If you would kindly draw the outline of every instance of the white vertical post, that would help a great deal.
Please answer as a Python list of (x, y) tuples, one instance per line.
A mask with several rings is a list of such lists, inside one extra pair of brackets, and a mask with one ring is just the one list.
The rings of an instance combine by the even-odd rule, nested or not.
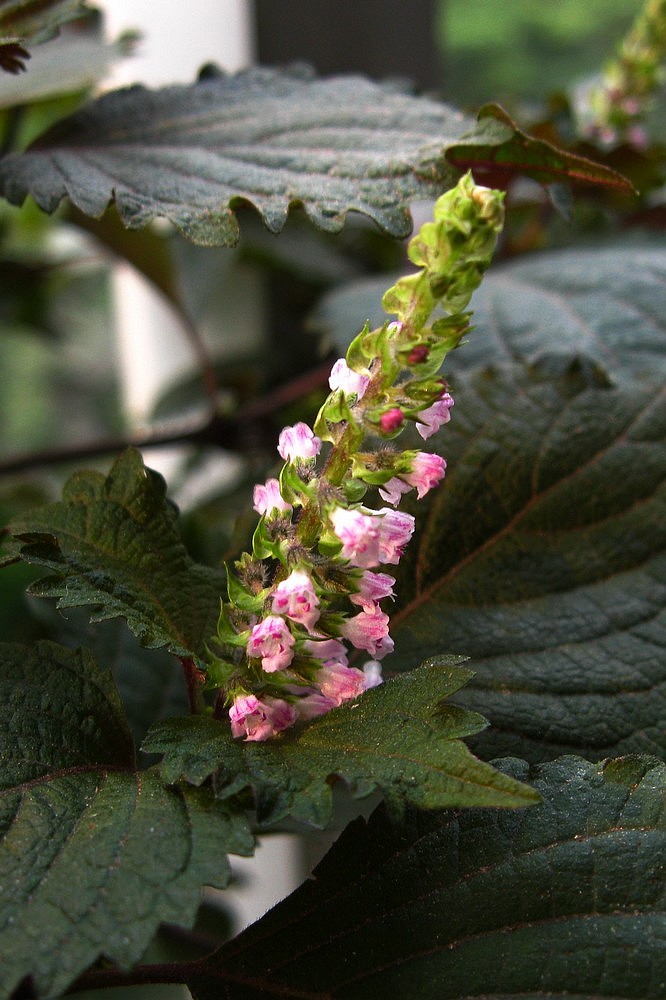
[[(112, 38), (129, 29), (136, 29), (142, 36), (134, 55), (118, 63), (105, 85), (105, 89), (140, 83), (151, 87), (194, 82), (200, 67), (207, 62), (216, 62), (226, 71), (232, 72), (250, 65), (254, 56), (250, 0), (161, 0), (103, 0), (108, 37)], [(118, 346), (118, 356), (125, 410), (131, 426), (143, 426), (163, 389), (181, 373), (192, 367), (193, 353), (182, 329), (159, 294), (128, 266), (120, 265), (113, 276)], [(168, 460), (164, 472), (170, 471)]]
[[(249, 66), (253, 58), (253, 43), (250, 0), (129, 0), (103, 0), (108, 35), (112, 38), (130, 28), (137, 29), (144, 35), (135, 56), (120, 63), (106, 82), (105, 90), (137, 82), (153, 87), (177, 83), (193, 83), (199, 68), (209, 61), (230, 72)], [(119, 265), (114, 276), (114, 289), (119, 363), (125, 403), (130, 423), (144, 424), (159, 394), (175, 375), (192, 366), (192, 351), (178, 325), (159, 295), (127, 265)], [(295, 888), (305, 875), (303, 853), (297, 838), (280, 835), (263, 841), (257, 857), (233, 870), (241, 871), (245, 888), (226, 890), (222, 899), (234, 908), (238, 931)], [(239, 339), (246, 343), (253, 335), (249, 327), (256, 324), (256, 295), (254, 303), (227, 301), (225, 311), (233, 314)], [(168, 474), (172, 462), (151, 452), (150, 463)], [(229, 288), (229, 296), (233, 301), (234, 287)], [(249, 293), (245, 283), (240, 293)]]

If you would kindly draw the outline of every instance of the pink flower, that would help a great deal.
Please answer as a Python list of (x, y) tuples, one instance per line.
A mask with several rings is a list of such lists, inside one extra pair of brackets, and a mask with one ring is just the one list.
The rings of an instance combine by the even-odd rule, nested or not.
[(300, 721), (307, 721), (327, 713), (336, 706), (336, 702), (327, 697), (319, 692), (315, 692), (301, 697), (294, 703), (294, 707)]
[(311, 459), (317, 456), (321, 448), (321, 441), (305, 423), (300, 422), (291, 427), (285, 427), (280, 433), (278, 443), (278, 452), (285, 461), (292, 461), (296, 459)]
[(366, 611), (372, 611), (378, 601), (386, 597), (394, 597), (393, 585), (395, 582), (394, 578), (387, 574), (371, 572), (367, 570), (362, 574), (359, 584), (358, 591), (349, 595), (350, 601), (354, 604), (359, 605)]
[(382, 563), (398, 564), (404, 547), (413, 534), (415, 518), (411, 515), (385, 508), (375, 512), (366, 513), (357, 509), (335, 508), (330, 516), (335, 533), (343, 544), (341, 556), (355, 566), (365, 569), (374, 567)]
[(312, 633), (312, 627), (319, 617), (320, 613), (318, 609), (319, 600), (314, 590), (312, 581), (308, 574), (301, 570), (294, 570), (289, 577), (278, 584), (273, 594), (272, 601), (272, 610), (274, 614), (285, 615), (294, 621), (304, 625), (307, 630)]
[(398, 408), (393, 408), (383, 413), (380, 419), (380, 427), (384, 433), (391, 433), (397, 430), (404, 423), (404, 413)]
[(245, 741), (265, 741), (277, 733), (293, 725), (297, 717), (297, 713), (291, 705), (283, 700), (266, 697), (262, 702), (253, 695), (244, 695), (236, 698), (229, 711), (231, 725), (232, 737), (239, 737), (245, 735)]
[(437, 485), (443, 477), (446, 469), (446, 462), (440, 455), (420, 452), (414, 456), (411, 472), (402, 473), (400, 478), (395, 477), (379, 488), (379, 493), (385, 501), (395, 506), (399, 503), (402, 494), (416, 487), (418, 499), (422, 498), (430, 489)]
[(329, 378), (329, 387), (334, 391), (340, 388), (346, 395), (355, 395), (359, 401), (362, 398), (366, 390), (370, 380), (369, 375), (360, 374), (349, 368), (345, 359), (341, 358), (336, 361), (332, 368)]
[(402, 495), (410, 491), (411, 487), (408, 483), (397, 477), (391, 477), (386, 483), (379, 487), (378, 491), (383, 500), (395, 506), (399, 503)]
[(446, 461), (440, 456), (436, 454), (418, 452), (414, 458), (411, 472), (404, 476), (405, 481), (411, 486), (417, 489), (417, 496), (420, 500), (430, 489), (436, 486), (444, 476), (446, 468)]
[(409, 541), (413, 533), (415, 525), (415, 519), (412, 515), (387, 508), (382, 508), (377, 514), (382, 516), (379, 544), (380, 563), (397, 564), (401, 558), (404, 548)]
[(254, 510), (262, 515), (266, 515), (277, 509), (280, 512), (285, 512), (293, 510), (292, 506), (283, 499), (281, 495), (278, 479), (272, 478), (266, 481), (265, 485), (257, 484), (254, 488), (253, 494)]
[(332, 638), (324, 641), (318, 641), (306, 640), (303, 644), (304, 651), (310, 655), (323, 661), (325, 665), (332, 662), (347, 664), (347, 649), (343, 643), (337, 639)]
[(379, 659), (393, 650), (393, 641), (388, 635), (389, 616), (375, 606), (372, 611), (362, 611), (354, 617), (344, 622), (341, 628), (342, 633), (356, 648), (364, 649), (374, 657)]
[(420, 412), (417, 417), (416, 429), (424, 440), (428, 438), (450, 420), (450, 408), (454, 405), (454, 401), (448, 392), (445, 392), (440, 399), (425, 410)]
[(383, 683), (382, 671), (381, 664), (376, 660), (369, 660), (364, 664), (363, 668), (366, 684), (366, 691)]
[(366, 678), (362, 671), (355, 668), (350, 668), (341, 664), (330, 664), (322, 667), (317, 677), (317, 683), (323, 696), (332, 702), (332, 707), (336, 707), (347, 701), (355, 698), (362, 694), (366, 687)]
[(267, 672), (275, 672), (288, 666), (293, 658), (293, 647), (295, 640), (283, 618), (275, 616), (268, 616), (253, 627), (247, 645), (247, 652), (249, 657), (261, 657), (263, 670)]
[(366, 514), (358, 510), (339, 507), (334, 509), (330, 516), (335, 534), (343, 544), (341, 556), (359, 568), (369, 568), (377, 565), (381, 562), (379, 549), (380, 535), (380, 524), (378, 518), (373, 514)]

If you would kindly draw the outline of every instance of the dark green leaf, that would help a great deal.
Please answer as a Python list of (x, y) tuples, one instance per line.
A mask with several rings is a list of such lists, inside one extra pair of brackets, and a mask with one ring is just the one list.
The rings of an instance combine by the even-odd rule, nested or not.
[(58, 607), (96, 606), (93, 621), (122, 616), (143, 644), (150, 647), (166, 645), (177, 655), (202, 655), (206, 641), (214, 634), (224, 582), (224, 573), (194, 563), (179, 538), (176, 510), (167, 501), (162, 477), (144, 467), (139, 453), (129, 449), (116, 461), (107, 478), (96, 472), (78, 472), (66, 484), (62, 501), (33, 510), (19, 523), (14, 525), (14, 532), (23, 543), (21, 554), (26, 561), (51, 569), (57, 574), (33, 585), (33, 594), (58, 598)]
[(54, 36), (58, 32), (60, 25), (82, 15), (85, 11), (84, 0), (0, 0), (0, 45), (12, 42), (29, 41), (33, 43), (42, 42)]
[[(552, 370), (565, 370), (576, 357), (605, 371), (613, 381), (635, 378), (663, 378), (666, 370), (666, 305), (664, 289), (666, 278), (666, 252), (660, 243), (548, 252), (510, 262), (491, 271), (472, 298), (474, 330), (461, 350), (448, 356), (447, 364), (454, 373), (475, 364), (514, 361), (536, 362), (548, 358)], [(325, 296), (312, 320), (316, 329), (333, 340), (340, 350), (344, 351), (366, 317), (374, 328), (386, 320), (380, 299), (391, 278), (383, 277), (362, 280)]]
[(504, 186), (509, 178), (516, 174), (530, 176), (542, 183), (549, 184), (566, 179), (588, 185), (601, 185), (630, 192), (633, 186), (626, 178), (607, 167), (578, 155), (557, 148), (547, 141), (534, 138), (522, 132), (502, 108), (492, 103), (480, 109), (477, 126), (472, 134), (465, 136), (459, 145), (453, 145), (448, 152), (448, 159), (464, 170), (474, 168), (480, 179), (486, 172), (489, 186)]
[(318, 80), (303, 71), (256, 68), (237, 76), (200, 80), (196, 85), (152, 91), (139, 87), (109, 93), (54, 127), (25, 153), (6, 157), (0, 166), (0, 189), (12, 203), (21, 203), (29, 192), (48, 213), (66, 196), (85, 214), (100, 217), (113, 198), (124, 226), (138, 229), (159, 215), (168, 218), (191, 240), (202, 245), (233, 245), (239, 238), (234, 208), (242, 201), (255, 205), (271, 232), (281, 231), (291, 206), (302, 206), (314, 225), (329, 231), (340, 230), (349, 211), (366, 214), (391, 236), (406, 237), (412, 226), (407, 203), (414, 198), (435, 197), (459, 176), (446, 155), (453, 148), (460, 160), (484, 163), (494, 151), (502, 166), (546, 176), (549, 180), (585, 170), (587, 180), (623, 186), (618, 175), (522, 135), (504, 119), (477, 125), (448, 106), (354, 76)]
[(101, 671), (90, 654), (84, 650), (73, 651), (49, 642), (40, 642), (31, 647), (14, 643), (0, 644), (0, 725), (2, 752), (0, 756), (0, 790), (42, 778), (55, 766), (65, 770), (83, 764), (112, 763), (134, 767), (133, 744), (117, 691), (110, 674)]
[(241, 816), (232, 814), (203, 791), (168, 789), (150, 772), (132, 774), (96, 767), (52, 774), (41, 780), (0, 794), (0, 885), (0, 943), (4, 960), (0, 972), (0, 996), (6, 997), (26, 975), (32, 975), (38, 994), (51, 996), (63, 990), (101, 954), (125, 968), (138, 961), (161, 922), (193, 923), (199, 903), (202, 883), (225, 887), (230, 877), (225, 851), (248, 854), (252, 843)]
[(169, 783), (183, 778), (197, 784), (215, 772), (217, 795), (227, 796), (249, 786), (254, 788), (259, 819), (269, 824), (290, 815), (299, 821), (323, 827), (330, 821), (332, 803), (330, 778), (336, 774), (348, 782), (355, 797), (365, 797), (378, 787), (393, 806), (401, 808), (408, 804), (422, 808), (468, 805), (525, 806), (536, 801), (531, 790), (509, 779), (472, 756), (459, 738), (482, 729), (486, 722), (478, 715), (439, 703), (457, 690), (471, 676), (468, 670), (433, 662), (368, 692), (354, 705), (341, 707), (314, 721), (301, 734), (259, 744), (232, 740), (228, 723), (192, 717), (158, 723), (150, 732), (142, 749), (165, 754), (161, 775)]
[(2, 647), (0, 825), (0, 996), (6, 998), (27, 975), (32, 977), (37, 994), (52, 996), (62, 991), (101, 954), (126, 968), (140, 957), (162, 921), (191, 925), (199, 905), (201, 884), (226, 885), (230, 876), (225, 852), (247, 854), (253, 846), (243, 814), (236, 814), (200, 789), (167, 789), (154, 773), (133, 771), (131, 740), (114, 686), (89, 655), (42, 642), (33, 650), (13, 644)]
[(484, 758), (512, 752), (536, 761), (570, 750), (597, 758), (618, 752), (666, 752), (666, 634), (664, 630), (666, 519), (664, 506), (666, 403), (662, 387), (588, 389), (577, 375), (547, 383), (523, 371), (482, 371), (458, 382), (452, 422), (428, 442), (447, 457), (449, 467), (445, 483), (420, 503), (417, 530), (398, 571), (398, 591), (402, 605), (392, 620), (397, 652), (387, 661), (391, 668), (407, 669), (422, 656), (444, 651), (472, 656), (475, 675), (459, 701), (489, 718), (493, 727), (473, 743)]
[(366, 825), (362, 819), (347, 829), (305, 885), (185, 978), (196, 1000), (251, 1000), (278, 995), (376, 1000), (394, 997), (403, 1000), (521, 1000), (525, 998), (662, 1000), (666, 992), (666, 884), (663, 875), (666, 858), (666, 777), (664, 765), (652, 758), (627, 758), (597, 766), (571, 756), (528, 772), (520, 761), (504, 762), (508, 771), (523, 781), (531, 777), (544, 803), (527, 811), (478, 810), (414, 814), (398, 826), (380, 808)]
[(109, 669), (117, 686), (130, 729), (137, 745), (142, 741), (148, 728), (158, 719), (180, 714), (185, 715), (189, 710), (182, 664), (164, 649), (159, 650), (142, 648), (122, 619), (99, 623), (90, 623), (85, 609), (69, 609), (65, 616), (48, 603), (39, 601), (34, 609), (40, 625), (54, 641), (72, 647), (83, 645)]

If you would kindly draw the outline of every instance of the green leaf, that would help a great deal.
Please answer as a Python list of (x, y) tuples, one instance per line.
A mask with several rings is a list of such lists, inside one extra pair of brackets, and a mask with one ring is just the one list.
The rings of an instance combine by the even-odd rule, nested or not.
[[(554, 372), (566, 370), (574, 358), (584, 359), (589, 365), (603, 370), (614, 382), (630, 378), (662, 380), (666, 372), (664, 286), (666, 279), (666, 253), (662, 243), (607, 245), (594, 249), (560, 250), (515, 260), (492, 269), (472, 298), (474, 328), (461, 349), (447, 357), (447, 368), (454, 373), (474, 365), (514, 361), (547, 362)], [(358, 281), (324, 297), (310, 323), (344, 352), (359, 327), (359, 317), (369, 318), (371, 327), (381, 326), (387, 317), (381, 306), (382, 293), (392, 276)]]
[(37, 994), (52, 996), (60, 992), (101, 955), (125, 968), (138, 960), (161, 922), (193, 923), (199, 903), (201, 884), (226, 885), (230, 876), (225, 852), (250, 853), (252, 845), (245, 818), (200, 789), (167, 789), (153, 772), (134, 772), (131, 740), (115, 688), (89, 655), (42, 642), (32, 649), (12, 644), (1, 647), (3, 685), (0, 718), (0, 934), (0, 997), (7, 998), (26, 976), (31, 976)]
[(597, 765), (570, 756), (532, 771), (519, 761), (505, 762), (506, 771), (523, 780), (532, 779), (544, 802), (528, 811), (478, 810), (413, 814), (398, 825), (380, 808), (368, 822), (358, 820), (344, 832), (309, 881), (236, 939), (183, 977), (196, 1000), (255, 1000), (270, 995), (312, 996), (366, 1000), (394, 997), (406, 1000), (455, 1000), (484, 997), (490, 1000), (624, 998), (659, 1000), (666, 994), (666, 884), (662, 876), (666, 852), (666, 768), (654, 758), (629, 758)]
[(550, 184), (565, 179), (590, 185), (600, 185), (628, 192), (633, 190), (630, 181), (606, 166), (558, 148), (546, 141), (529, 136), (520, 130), (506, 112), (499, 105), (489, 104), (479, 110), (477, 127), (472, 134), (464, 136), (459, 145), (453, 145), (448, 152), (448, 159), (462, 170), (474, 168), (480, 177), (482, 169), (487, 175), (484, 182), (492, 186), (504, 186), (513, 175), (527, 175), (544, 184)]
[(49, 638), (63, 645), (71, 647), (82, 645), (109, 669), (117, 686), (130, 729), (137, 745), (142, 741), (148, 728), (159, 718), (188, 713), (189, 709), (182, 664), (164, 649), (159, 650), (142, 648), (122, 619), (90, 624), (86, 609), (70, 609), (65, 617), (47, 602), (33, 603), (41, 629), (46, 629)]
[(418, 504), (417, 529), (397, 572), (397, 591), (402, 605), (393, 617), (392, 630), (397, 650), (388, 663), (391, 669), (409, 669), (416, 659), (442, 651), (471, 656), (475, 675), (460, 697), (461, 703), (489, 717), (492, 727), (472, 744), (484, 759), (509, 752), (540, 761), (570, 750), (595, 758), (617, 753), (666, 751), (666, 636), (664, 632), (666, 520), (664, 507), (666, 468), (666, 400), (661, 386), (588, 389), (579, 374), (546, 383), (535, 373), (500, 369), (475, 373), (455, 383), (456, 405), (451, 423), (428, 442), (448, 458), (445, 484)]
[(311, 723), (302, 733), (263, 743), (242, 742), (231, 738), (229, 724), (210, 719), (189, 717), (157, 723), (148, 734), (143, 750), (165, 754), (161, 773), (167, 783), (183, 779), (198, 784), (214, 773), (217, 795), (229, 796), (248, 786), (254, 788), (259, 821), (272, 824), (288, 815), (299, 821), (322, 827), (330, 821), (332, 804), (330, 780), (335, 774), (348, 782), (354, 797), (365, 797), (378, 788), (397, 810), (407, 805), (431, 809), (454, 805), (528, 806), (537, 800), (531, 790), (505, 777), (472, 756), (460, 739), (483, 728), (485, 721), (480, 716), (441, 703), (470, 677), (469, 671), (434, 661), (365, 693), (357, 703), (337, 709)]
[(0, 45), (12, 42), (30, 42), (34, 44), (45, 41), (57, 34), (61, 24), (81, 16), (86, 10), (83, 0), (0, 0)]
[(21, 783), (40, 779), (55, 765), (62, 769), (73, 768), (81, 763), (96, 764), (112, 762), (130, 767), (134, 767), (134, 746), (115, 685), (109, 673), (103, 673), (87, 650), (72, 650), (44, 641), (29, 647), (16, 643), (0, 643), (0, 731), (2, 735), (2, 753), (0, 757), (0, 789), (12, 788)]
[(497, 145), (497, 159), (521, 170), (525, 146), (532, 152), (528, 168), (545, 176), (577, 174), (584, 162), (588, 180), (623, 186), (620, 176), (524, 136), (504, 119), (490, 132), (486, 122), (478, 126), (448, 106), (354, 76), (317, 80), (304, 70), (256, 68), (236, 76), (201, 80), (191, 87), (175, 86), (153, 92), (138, 86), (107, 94), (49, 130), (27, 152), (6, 157), (0, 165), (0, 191), (13, 203), (20, 204), (29, 192), (43, 209), (51, 213), (66, 195), (85, 214), (100, 217), (112, 199), (127, 228), (140, 228), (159, 215), (170, 220), (193, 242), (207, 246), (232, 245), (239, 241), (235, 207), (243, 201), (255, 205), (269, 231), (280, 232), (292, 206), (302, 206), (312, 222), (323, 230), (338, 231), (350, 210), (367, 215), (391, 236), (406, 237), (412, 225), (407, 203), (416, 198), (435, 197), (454, 183), (460, 170), (447, 159), (451, 148), (471, 163), (484, 162)]
[(94, 622), (122, 616), (144, 646), (155, 647), (166, 645), (178, 656), (203, 656), (205, 642), (214, 634), (219, 611), (219, 600), (225, 586), (225, 573), (195, 563), (189, 556), (179, 536), (176, 511), (166, 498), (163, 479), (143, 465), (139, 452), (128, 450), (115, 462), (108, 476), (92, 471), (76, 473), (65, 486), (62, 501), (32, 510), (12, 530), (21, 542), (22, 559), (53, 570), (57, 575), (39, 580), (31, 589), (33, 594), (58, 598), (58, 608), (95, 605)]

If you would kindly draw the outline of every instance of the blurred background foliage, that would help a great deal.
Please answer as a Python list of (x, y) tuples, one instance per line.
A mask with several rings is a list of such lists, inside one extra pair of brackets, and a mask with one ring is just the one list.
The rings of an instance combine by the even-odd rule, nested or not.
[(489, 101), (512, 103), (518, 99), (532, 103), (545, 100), (552, 94), (562, 91), (578, 78), (595, 73), (628, 29), (642, 5), (640, 0), (561, 0), (556, 3), (535, 3), (530, 0), (511, 0), (507, 3), (499, 3), (494, 0), (440, 0), (437, 19), (437, 41), (443, 67), (446, 98), (463, 107), (474, 107)]

